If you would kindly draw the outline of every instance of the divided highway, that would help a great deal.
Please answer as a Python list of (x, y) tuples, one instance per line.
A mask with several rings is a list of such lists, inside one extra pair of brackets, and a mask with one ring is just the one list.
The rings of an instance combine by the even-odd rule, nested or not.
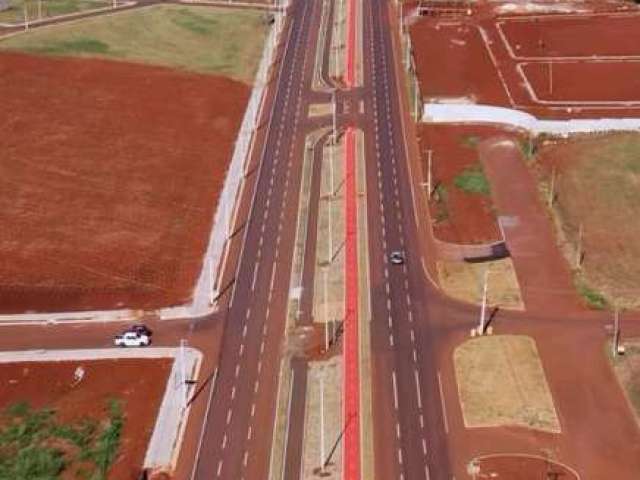
[[(398, 84), (387, 1), (383, 0), (363, 0), (360, 10), (362, 30), (361, 62), (364, 86), (338, 92), (340, 123), (363, 129), (366, 143), (368, 230), (371, 280), (373, 387), (376, 479), (451, 479), (444, 421), (437, 372), (431, 347), (435, 337), (430, 328), (428, 305), (430, 293), (425, 281), (415, 219), (400, 98), (404, 87)], [(321, 1), (292, 1), (285, 33), (283, 53), (273, 79), (264, 143), (260, 147), (259, 173), (229, 305), (218, 372), (207, 413), (199, 452), (192, 479), (268, 479), (278, 381), (278, 371), (283, 340), (305, 135), (319, 124), (319, 119), (305, 119), (310, 101), (328, 102), (331, 96), (312, 91), (313, 60), (320, 22)], [(300, 448), (289, 450), (285, 478), (299, 478)], [(288, 424), (299, 439), (304, 408), (295, 408)], [(392, 266), (387, 259), (394, 249), (406, 252), (407, 263)], [(363, 101), (364, 115), (342, 109), (344, 105), (356, 105)], [(295, 401), (303, 401), (298, 393)]]

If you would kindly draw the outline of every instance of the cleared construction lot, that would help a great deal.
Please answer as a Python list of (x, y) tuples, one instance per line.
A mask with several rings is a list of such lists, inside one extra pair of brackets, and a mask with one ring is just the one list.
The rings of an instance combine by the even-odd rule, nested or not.
[[(233, 11), (200, 7), (156, 7), (42, 30), (0, 42), (0, 47), (55, 54), (56, 58), (11, 52), (0, 54), (0, 90), (4, 93), (0, 125), (3, 132), (3, 155), (0, 159), (1, 181), (0, 200), (1, 212), (0, 255), (12, 261), (0, 263), (0, 303), (4, 312), (14, 312), (125, 307), (147, 309), (189, 302), (201, 265), (219, 193), (250, 91), (248, 84), (260, 56), (265, 30), (260, 13), (240, 12), (239, 22), (252, 15), (255, 22), (233, 32)], [(151, 53), (164, 51), (158, 40), (168, 23), (186, 33), (173, 37), (173, 49), (158, 59)], [(83, 57), (110, 56), (90, 49), (103, 44), (111, 57), (139, 62), (131, 63), (89, 58), (57, 58), (72, 52)], [(196, 37), (213, 60), (204, 67), (197, 52), (192, 49)], [(216, 42), (220, 24), (225, 24), (228, 41)], [(140, 40), (138, 57), (131, 53), (131, 38)], [(145, 65), (141, 62), (161, 63), (181, 70)], [(131, 19), (136, 15), (149, 15), (143, 24)], [(224, 75), (191, 74), (188, 69)]]

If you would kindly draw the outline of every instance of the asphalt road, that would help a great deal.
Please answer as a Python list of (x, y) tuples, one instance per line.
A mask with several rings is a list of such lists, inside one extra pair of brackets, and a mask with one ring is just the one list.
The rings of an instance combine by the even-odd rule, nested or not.
[[(429, 313), (426, 306), (430, 300), (420, 259), (420, 248), (414, 214), (399, 94), (405, 86), (397, 84), (387, 5), (383, 0), (365, 1), (364, 19), (365, 89), (369, 97), (365, 102), (367, 108), (368, 188), (369, 225), (372, 314), (372, 340), (374, 380), (374, 414), (376, 430), (375, 448), (376, 468), (379, 478), (420, 479), (441, 479), (450, 478), (446, 437), (442, 415), (436, 364), (432, 348), (433, 336), (430, 330)], [(395, 250), (405, 251), (406, 261), (404, 265), (393, 265), (388, 262), (388, 255)]]
[[(364, 87), (338, 93), (339, 105), (364, 101), (365, 115), (340, 113), (340, 123), (353, 125), (365, 131), (368, 198), (373, 327), (374, 396), (376, 472), (379, 478), (450, 478), (436, 367), (430, 353), (431, 336), (425, 322), (424, 274), (414, 252), (419, 252), (410, 194), (409, 177), (386, 6), (382, 0), (363, 1)], [(306, 132), (324, 122), (300, 120), (308, 102), (321, 96), (311, 91), (311, 70), (320, 19), (320, 2), (296, 2), (290, 10), (286, 45), (277, 84), (255, 192), (225, 328), (217, 380), (206, 422), (201, 450), (194, 478), (267, 478), (278, 372), (288, 289), (302, 153)], [(294, 404), (290, 416), (285, 478), (294, 479), (299, 477), (301, 449), (295, 445), (301, 437), (304, 414), (304, 364), (294, 361)], [(393, 267), (386, 260), (392, 250), (407, 251), (407, 264)], [(303, 282), (312, 283), (312, 260), (306, 258)], [(313, 289), (305, 288), (306, 305)], [(310, 317), (303, 307), (302, 324)]]
[(292, 257), (305, 131), (302, 125), (306, 111), (313, 66), (315, 37), (312, 33), (319, 22), (317, 2), (296, 2), (291, 6), (284, 36), (284, 51), (278, 65), (279, 73), (273, 78), (275, 91), (271, 107), (250, 216), (245, 228), (245, 236), (227, 316), (219, 365), (219, 372), (205, 424), (205, 430), (194, 477), (198, 479), (222, 478), (231, 480), (266, 478), (269, 466), (279, 369)]

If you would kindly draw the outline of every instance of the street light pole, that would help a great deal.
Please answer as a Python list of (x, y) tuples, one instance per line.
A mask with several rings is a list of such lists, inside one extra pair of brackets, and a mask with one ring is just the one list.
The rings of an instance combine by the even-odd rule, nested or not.
[(325, 451), (325, 437), (324, 398), (324, 372), (322, 369), (320, 379), (320, 473), (324, 473)]
[(427, 185), (428, 191), (427, 193), (429, 201), (431, 198), (433, 189), (432, 184), (432, 153), (433, 153), (432, 149), (428, 149), (428, 162), (427, 181)]
[(484, 274), (484, 282), (481, 312), (479, 329), (478, 334), (483, 336), (485, 331), (486, 313), (487, 299), (489, 270), (487, 269)]
[(614, 335), (612, 345), (612, 354), (615, 358), (618, 354), (619, 348), (620, 334), (619, 315), (619, 311), (616, 307), (614, 314)]

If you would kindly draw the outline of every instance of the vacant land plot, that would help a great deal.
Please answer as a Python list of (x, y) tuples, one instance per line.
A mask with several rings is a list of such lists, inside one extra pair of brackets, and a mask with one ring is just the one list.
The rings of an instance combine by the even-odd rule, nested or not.
[(553, 432), (560, 432), (560, 426), (534, 340), (524, 336), (504, 335), (478, 338), (467, 341), (455, 349), (454, 356), (456, 377), (465, 425), (469, 427), (518, 426)]
[(249, 93), (248, 86), (225, 78), (176, 72), (167, 69), (100, 60), (58, 59), (7, 53), (0, 55), (0, 89), (3, 99), (0, 120), (2, 147), (0, 169), (0, 259), (0, 309), (7, 312), (126, 307), (153, 308), (189, 302), (202, 263), (216, 203)]
[(626, 350), (624, 355), (616, 357), (613, 361), (614, 369), (620, 383), (623, 387), (625, 391), (630, 404), (634, 411), (638, 422), (640, 425), (640, 339), (631, 339), (624, 342)]
[[(133, 480), (138, 478), (150, 436), (153, 429), (171, 365), (171, 360), (124, 360), (0, 363), (0, 478), (39, 478), (67, 480), (81, 478), (120, 480)], [(78, 379), (79, 368), (84, 372), (82, 378)]]
[(500, 234), (490, 193), (490, 185), (482, 170), (477, 147), (480, 142), (496, 134), (496, 129), (491, 127), (475, 126), (423, 124), (417, 127), (422, 158), (423, 176), (427, 177), (429, 151), (431, 150), (433, 183), (433, 194), (430, 206), (435, 236), (440, 240), (461, 244), (474, 244), (491, 243), (500, 239)]
[(0, 23), (4, 22), (11, 23), (20, 23), (25, 21), (25, 7), (27, 18), (31, 21), (44, 18), (68, 14), (86, 10), (101, 8), (111, 6), (113, 2), (110, 0), (17, 0), (8, 0), (9, 8), (0, 12)]
[(514, 18), (499, 22), (499, 26), (515, 55), (519, 57), (565, 57), (576, 56), (580, 57), (601, 56), (637, 56), (640, 52), (640, 16), (636, 13), (628, 14), (609, 14), (558, 16), (551, 15), (520, 19)]
[[(637, 79), (640, 74), (640, 61), (593, 61), (561, 61), (526, 63), (519, 66), (535, 97), (542, 102), (576, 102), (586, 104), (590, 102), (640, 102), (640, 93), (637, 81), (629, 79)], [(590, 81), (575, 82), (575, 78), (588, 78)]]
[(537, 172), (542, 185), (548, 188), (552, 171), (556, 172), (556, 200), (554, 210), (559, 241), (571, 265), (575, 267), (581, 231), (583, 256), (582, 267), (576, 274), (576, 281), (582, 294), (589, 303), (596, 307), (608, 305), (633, 308), (640, 305), (640, 245), (638, 241), (640, 234), (640, 197), (637, 192), (640, 181), (640, 135), (634, 132), (593, 136), (577, 136), (567, 140), (554, 140), (543, 144), (536, 157)]
[(253, 11), (238, 10), (200, 6), (161, 5), (148, 8), (88, 19), (81, 22), (42, 29), (19, 35), (0, 42), (0, 48), (50, 55), (66, 55), (86, 57), (97, 57), (161, 65), (203, 73), (213, 73), (223, 75), (250, 84), (254, 79), (267, 30), (264, 14)]
[(443, 21), (424, 17), (411, 26), (410, 31), (421, 92), (424, 100), (463, 97), (474, 103), (502, 105), (508, 103), (508, 99), (484, 42), (477, 28), (472, 24), (454, 21)]

